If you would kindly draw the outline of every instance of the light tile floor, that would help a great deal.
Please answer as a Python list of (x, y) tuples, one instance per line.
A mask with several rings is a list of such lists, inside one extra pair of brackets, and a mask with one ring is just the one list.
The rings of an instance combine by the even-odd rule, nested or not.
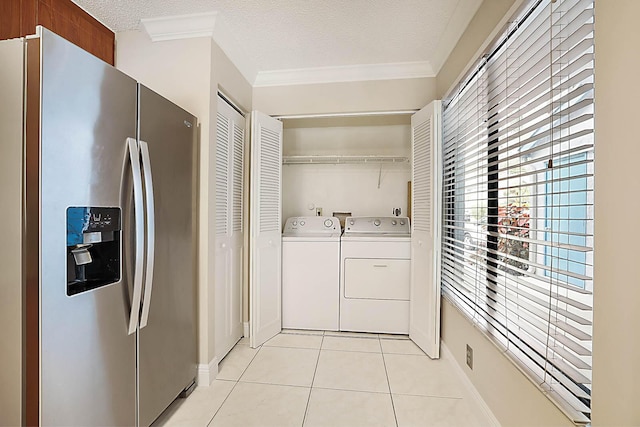
[(199, 387), (186, 399), (178, 399), (154, 422), (154, 427), (189, 426), (296, 427), (420, 426), (493, 426), (492, 422), (454, 368), (453, 362), (444, 357), (433, 361), (405, 336), (332, 332), (287, 330), (276, 336), (259, 348), (251, 349), (243, 338), (221, 362), (218, 376), (210, 387)]

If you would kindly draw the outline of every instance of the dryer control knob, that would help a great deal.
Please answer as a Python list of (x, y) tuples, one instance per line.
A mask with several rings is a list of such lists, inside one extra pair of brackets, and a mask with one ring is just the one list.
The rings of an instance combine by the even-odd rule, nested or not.
[(293, 226), (296, 226), (297, 225), (297, 221), (294, 220), (292, 223)]
[(396, 220), (392, 220), (391, 223), (391, 224), (395, 226), (396, 224), (397, 226), (397, 221)]
[(349, 223), (350, 225), (354, 225), (355, 221), (354, 220), (350, 220)]
[(328, 228), (333, 226), (333, 221), (330, 219), (326, 219), (324, 222), (324, 226)]
[(300, 221), (300, 226), (304, 226), (305, 225), (305, 221)]
[(403, 220), (402, 220), (400, 221), (400, 225), (403, 225), (401, 226), (405, 225), (405, 221)]
[(381, 221), (379, 219), (375, 219), (373, 223), (376, 227), (381, 225)]

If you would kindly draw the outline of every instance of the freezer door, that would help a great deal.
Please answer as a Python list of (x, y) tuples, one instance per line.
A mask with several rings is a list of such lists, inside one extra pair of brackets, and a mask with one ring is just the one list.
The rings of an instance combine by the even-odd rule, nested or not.
[(195, 164), (196, 118), (146, 87), (139, 85), (139, 135), (141, 147), (148, 146), (148, 162), (142, 166), (147, 169), (145, 175), (145, 189), (150, 183), (148, 172), (152, 174), (153, 206), (147, 196), (147, 224), (154, 224), (155, 236), (148, 236), (149, 241), (155, 240), (155, 248), (148, 248), (147, 264), (153, 259), (152, 283), (146, 280), (150, 275), (147, 270), (139, 341), (139, 379), (140, 425), (146, 426), (152, 423), (162, 412), (196, 378), (196, 296), (195, 269), (196, 265), (195, 238)]
[[(131, 426), (136, 424), (136, 334), (128, 335), (131, 269), (128, 262), (98, 259), (94, 256), (89, 264), (108, 261), (111, 265), (109, 284), (92, 288), (68, 287), (69, 274), (74, 275), (74, 262), (68, 251), (67, 220), (72, 207), (98, 207), (110, 217), (119, 211), (123, 230), (112, 232), (120, 243), (111, 246), (110, 254), (123, 250), (126, 259), (129, 255), (126, 235), (133, 230), (128, 219), (133, 215), (127, 200), (131, 197), (130, 169), (126, 141), (128, 137), (136, 137), (136, 81), (47, 30), (43, 30), (40, 44), (33, 38), (28, 47), (28, 70), (41, 70), (41, 87), (37, 72), (28, 74), (27, 120), (38, 119), (38, 101), (41, 109), (40, 126), (41, 140), (27, 137), (27, 199), (39, 192), (40, 202), (39, 284), (40, 288), (40, 424), (73, 426), (110, 425)], [(38, 216), (37, 208), (27, 212), (27, 225), (31, 216)], [(39, 179), (29, 179), (39, 168), (41, 172)], [(83, 282), (79, 272), (74, 281)], [(89, 260), (79, 258), (79, 265)], [(88, 237), (96, 239), (98, 232)], [(31, 365), (27, 369), (38, 369)]]

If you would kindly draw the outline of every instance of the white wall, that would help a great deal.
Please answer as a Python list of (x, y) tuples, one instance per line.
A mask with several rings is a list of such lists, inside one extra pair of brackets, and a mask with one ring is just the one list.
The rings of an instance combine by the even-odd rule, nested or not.
[[(593, 426), (640, 426), (640, 334), (637, 329), (640, 324), (640, 271), (638, 264), (640, 257), (640, 227), (636, 226), (636, 216), (640, 209), (640, 180), (638, 176), (638, 162), (640, 158), (640, 134), (637, 127), (640, 95), (640, 56), (638, 52), (640, 33), (637, 18), (640, 14), (640, 2), (636, 0), (596, 1), (595, 18), (595, 209), (593, 359)], [(626, 222), (627, 212), (631, 223)]]
[[(116, 67), (131, 76), (158, 93), (198, 116), (201, 125), (208, 128), (210, 79), (211, 65), (211, 53), (212, 40), (208, 38), (189, 39), (152, 43), (147, 34), (141, 31), (128, 31), (116, 33)], [(207, 135), (208, 131), (204, 131), (202, 135)]]
[[(314, 207), (321, 207), (326, 217), (334, 212), (350, 212), (354, 215), (381, 216), (391, 216), (393, 208), (400, 208), (405, 216), (407, 212), (407, 183), (410, 179), (410, 163), (392, 164), (307, 164), (283, 166), (283, 222), (290, 216), (311, 216), (315, 214)], [(410, 120), (409, 116), (284, 120), (283, 156), (316, 155), (384, 155), (410, 157)]]
[(217, 102), (215, 90), (220, 89), (238, 106), (246, 112), (250, 112), (253, 108), (253, 88), (229, 59), (221, 48), (214, 42), (211, 43), (211, 84), (212, 92), (211, 101), (213, 106), (216, 106), (215, 110), (217, 111)]
[(453, 84), (457, 83), (468, 64), (471, 59), (476, 59), (477, 52), (503, 18), (514, 4), (520, 3), (524, 0), (484, 0), (457, 43), (455, 47), (439, 71), (436, 77), (436, 93), (437, 99), (442, 99)]
[(409, 165), (383, 165), (380, 184), (378, 189), (379, 166), (374, 164), (362, 165), (283, 165), (283, 208), (282, 212), (283, 224), (287, 217), (298, 216), (315, 216), (314, 207), (321, 207), (324, 216), (331, 216), (333, 212), (350, 212), (355, 216), (392, 216), (392, 208), (401, 208), (403, 217), (407, 215), (407, 183), (410, 179)]
[(436, 98), (436, 78), (417, 78), (409, 79), (335, 83), (284, 86), (264, 87), (256, 87), (253, 91), (254, 108), (270, 115), (289, 115), (323, 113), (365, 112), (378, 111), (418, 110)]
[[(471, 381), (478, 392), (502, 426), (570, 426), (574, 425), (517, 367), (491, 342), (453, 305), (443, 297), (441, 307), (441, 338), (454, 357), (455, 360)], [(473, 371), (466, 364), (466, 344), (473, 348)]]
[(308, 155), (387, 155), (410, 156), (410, 115), (394, 115), (396, 116), (342, 117), (288, 120), (283, 120), (284, 133), (283, 138), (283, 156)]

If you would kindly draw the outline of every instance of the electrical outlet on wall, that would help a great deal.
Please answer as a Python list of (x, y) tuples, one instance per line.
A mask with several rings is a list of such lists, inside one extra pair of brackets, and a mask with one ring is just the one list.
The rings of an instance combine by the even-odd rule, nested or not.
[(466, 363), (471, 370), (473, 370), (473, 350), (467, 343), (466, 348)]
[(322, 209), (323, 208), (319, 207), (314, 208), (316, 209), (316, 216), (322, 216)]

